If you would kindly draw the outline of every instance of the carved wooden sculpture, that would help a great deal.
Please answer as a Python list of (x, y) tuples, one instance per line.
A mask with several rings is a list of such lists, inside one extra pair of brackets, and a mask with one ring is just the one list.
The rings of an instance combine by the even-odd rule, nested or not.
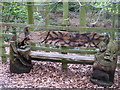
[(117, 48), (116, 43), (112, 41), (109, 42), (109, 38), (108, 35), (104, 35), (96, 33), (81, 33), (75, 32), (57, 31), (45, 31), (35, 32), (29, 33), (28, 28), (25, 28), (24, 33), (20, 35), (19, 42), (20, 43), (11, 43), (11, 54), (13, 54), (10, 59), (11, 63), (10, 68), (11, 72), (18, 73), (24, 73), (29, 72), (32, 67), (30, 55), (30, 45), (29, 47), (27, 43), (26, 45), (26, 41), (33, 42), (37, 42), (47, 44), (49, 44), (61, 46), (81, 47), (88, 47), (99, 48), (99, 53), (96, 54), (95, 57), (96, 60), (93, 66), (93, 72), (90, 79), (93, 83), (104, 86), (111, 86), (113, 83), (114, 79), (114, 75), (116, 66), (117, 58), (117, 53), (116, 55)]
[(31, 62), (31, 58), (29, 54), (31, 50), (31, 47), (27, 44), (26, 39), (27, 41), (27, 37), (26, 37), (28, 34), (28, 28), (25, 28), (24, 32), (25, 36), (24, 40), (22, 42), (12, 41), (10, 45), (10, 55), (11, 53), (10, 58), (10, 71), (13, 73), (18, 73), (18, 74), (22, 73), (26, 73), (30, 72), (30, 71), (32, 68), (33, 67)]
[(111, 86), (113, 84), (114, 80), (114, 75), (117, 63), (117, 56), (118, 46), (116, 42), (114, 41), (110, 41), (108, 45), (106, 47), (104, 42), (101, 42), (101, 44), (100, 48), (104, 48), (102, 49), (100, 49), (100, 50), (95, 56), (96, 59), (94, 64), (93, 67), (93, 72), (91, 76), (91, 80), (90, 78), (91, 82), (92, 82), (99, 85), (104, 86)]

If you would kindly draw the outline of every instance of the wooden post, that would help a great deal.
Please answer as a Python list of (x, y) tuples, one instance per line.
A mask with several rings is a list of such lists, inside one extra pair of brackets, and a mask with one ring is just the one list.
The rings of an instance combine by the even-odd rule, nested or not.
[(63, 2), (63, 21), (62, 25), (66, 25), (65, 26), (69, 25), (69, 19), (68, 15), (69, 13), (68, 8), (69, 4), (68, 6), (68, 0), (64, 1), (66, 2)]
[[(49, 7), (51, 6), (45, 6), (45, 25), (46, 27), (50, 24), (49, 17)], [(50, 46), (46, 44), (45, 47), (49, 47)], [(49, 4), (49, 2), (45, 2), (45, 4)], [(50, 31), (48, 30), (50, 29), (46, 28), (46, 31)]]
[[(34, 10), (33, 6), (27, 6), (28, 10), (28, 24), (34, 24), (34, 20), (33, 11)], [(27, 2), (27, 4), (34, 4), (34, 2)]]
[[(67, 0), (63, 2), (63, 20), (62, 25), (67, 26), (69, 25), (69, 16), (68, 18), (69, 11), (68, 6), (69, 8), (68, 0)], [(67, 62), (64, 60), (62, 60), (62, 69), (67, 69)], [(64, 46), (60, 47), (64, 50), (66, 50), (66, 47)], [(60, 53), (64, 54), (66, 53), (62, 52)]]
[[(120, 13), (120, 3), (117, 4), (118, 12), (118, 17), (117, 15), (118, 19), (117, 17), (118, 21), (118, 28), (120, 28), (120, 15), (119, 17)], [(120, 31), (119, 30), (119, 32), (120, 32)]]
[[(113, 4), (112, 7), (112, 28), (115, 28), (115, 22), (116, 20), (114, 19), (116, 19), (115, 15), (116, 17), (115, 12), (116, 11), (115, 8), (116, 4)], [(114, 41), (115, 37), (115, 33), (113, 32), (114, 33), (110, 33), (111, 37), (111, 39), (113, 39)]]
[[(28, 12), (28, 24), (34, 24), (34, 14), (33, 16), (34, 12), (34, 6), (27, 6)], [(27, 4), (34, 4), (34, 2), (27, 2)], [(29, 43), (33, 46), (35, 46), (35, 44), (33, 43)], [(28, 29), (32, 30), (34, 29), (30, 28)]]
[[(81, 7), (80, 8), (80, 26), (85, 27), (86, 25), (86, 8), (87, 7), (83, 6)], [(87, 2), (82, 2), (81, 1), (82, 5), (86, 3)]]
[[(2, 36), (3, 30), (2, 32), (3, 28), (4, 27), (0, 26), (1, 30), (0, 31), (0, 54), (2, 62), (5, 62), (7, 58), (6, 59), (5, 52), (5, 47), (3, 45), (4, 41), (3, 34)], [(2, 13), (2, 7), (0, 7), (0, 13)]]
[(112, 18), (112, 28), (115, 28), (115, 18), (116, 20), (115, 15), (116, 7), (115, 9), (116, 4), (113, 4), (112, 7), (112, 13), (113, 11)]
[[(120, 19), (119, 15), (117, 16), (118, 22), (118, 28), (120, 28)], [(117, 4), (118, 12), (119, 14), (120, 12), (120, 3)], [(118, 29), (118, 36), (116, 36), (120, 39), (120, 31)], [(118, 51), (120, 51), (120, 41), (118, 43)], [(119, 54), (120, 56), (120, 53)]]
[[(62, 68), (63, 70), (67, 69), (68, 65), (67, 67), (68, 62), (67, 61), (63, 59), (62, 62)], [(60, 53), (64, 54), (68, 54), (66, 52), (67, 47), (66, 46), (62, 46), (61, 49), (64, 51)]]
[[(48, 26), (50, 24), (49, 17), (49, 6), (45, 6), (45, 11), (46, 9), (45, 14), (45, 26)], [(50, 2), (45, 2), (45, 4), (48, 4)]]
[(62, 70), (63, 70), (67, 69), (68, 66), (66, 65), (68, 64), (67, 61), (66, 62), (63, 58), (62, 63)]

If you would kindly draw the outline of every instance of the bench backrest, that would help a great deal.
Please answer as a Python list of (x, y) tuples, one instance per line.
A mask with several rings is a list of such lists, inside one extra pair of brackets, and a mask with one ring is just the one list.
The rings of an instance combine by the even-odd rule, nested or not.
[(20, 35), (20, 41), (27, 40), (25, 41), (34, 42), (48, 44), (56, 45), (60, 46), (64, 46), (79, 47), (89, 47), (98, 48), (99, 43), (102, 41), (106, 42), (107, 43), (109, 42), (109, 38), (108, 35), (105, 35), (97, 33), (84, 33), (74, 32), (58, 31), (47, 31), (31, 32), (27, 31), (29, 30), (24, 30), (24, 33)]

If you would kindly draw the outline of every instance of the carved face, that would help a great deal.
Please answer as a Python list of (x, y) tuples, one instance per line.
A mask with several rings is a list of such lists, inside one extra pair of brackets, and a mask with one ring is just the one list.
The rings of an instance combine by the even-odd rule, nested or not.
[(101, 52), (102, 52), (106, 51), (107, 47), (107, 44), (105, 42), (101, 41), (98, 45), (98, 47), (100, 51)]
[(107, 49), (104, 55), (105, 55), (104, 58), (104, 59), (109, 61), (112, 62), (117, 59), (117, 55), (118, 47), (117, 43), (115, 41), (111, 41), (108, 45)]
[(100, 64), (106, 66), (115, 66), (115, 65), (117, 61), (117, 56), (118, 46), (116, 42), (114, 41), (110, 41), (107, 47), (106, 48), (104, 43), (102, 43), (100, 47), (101, 50), (100, 51), (104, 50), (102, 49), (107, 49), (103, 52), (99, 52), (97, 55), (96, 53), (96, 57), (95, 55), (97, 62), (98, 60)]

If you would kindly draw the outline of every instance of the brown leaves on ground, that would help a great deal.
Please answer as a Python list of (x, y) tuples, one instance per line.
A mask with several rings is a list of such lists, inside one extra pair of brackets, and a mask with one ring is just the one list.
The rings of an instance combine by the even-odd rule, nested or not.
[[(34, 61), (33, 62), (33, 66), (34, 66), (30, 73), (18, 74), (14, 74), (9, 72), (9, 62), (2, 64), (0, 60), (0, 89), (1, 87), (6, 88), (105, 88), (100, 86), (92, 84), (89, 80), (92, 70), (92, 66), (90, 65), (71, 64), (68, 64), (68, 70), (61, 70), (61, 63), (46, 62)], [(118, 87), (120, 90), (120, 86), (118, 84), (118, 69), (116, 69), (115, 78), (115, 84), (108, 88), (113, 88), (117, 89)]]

